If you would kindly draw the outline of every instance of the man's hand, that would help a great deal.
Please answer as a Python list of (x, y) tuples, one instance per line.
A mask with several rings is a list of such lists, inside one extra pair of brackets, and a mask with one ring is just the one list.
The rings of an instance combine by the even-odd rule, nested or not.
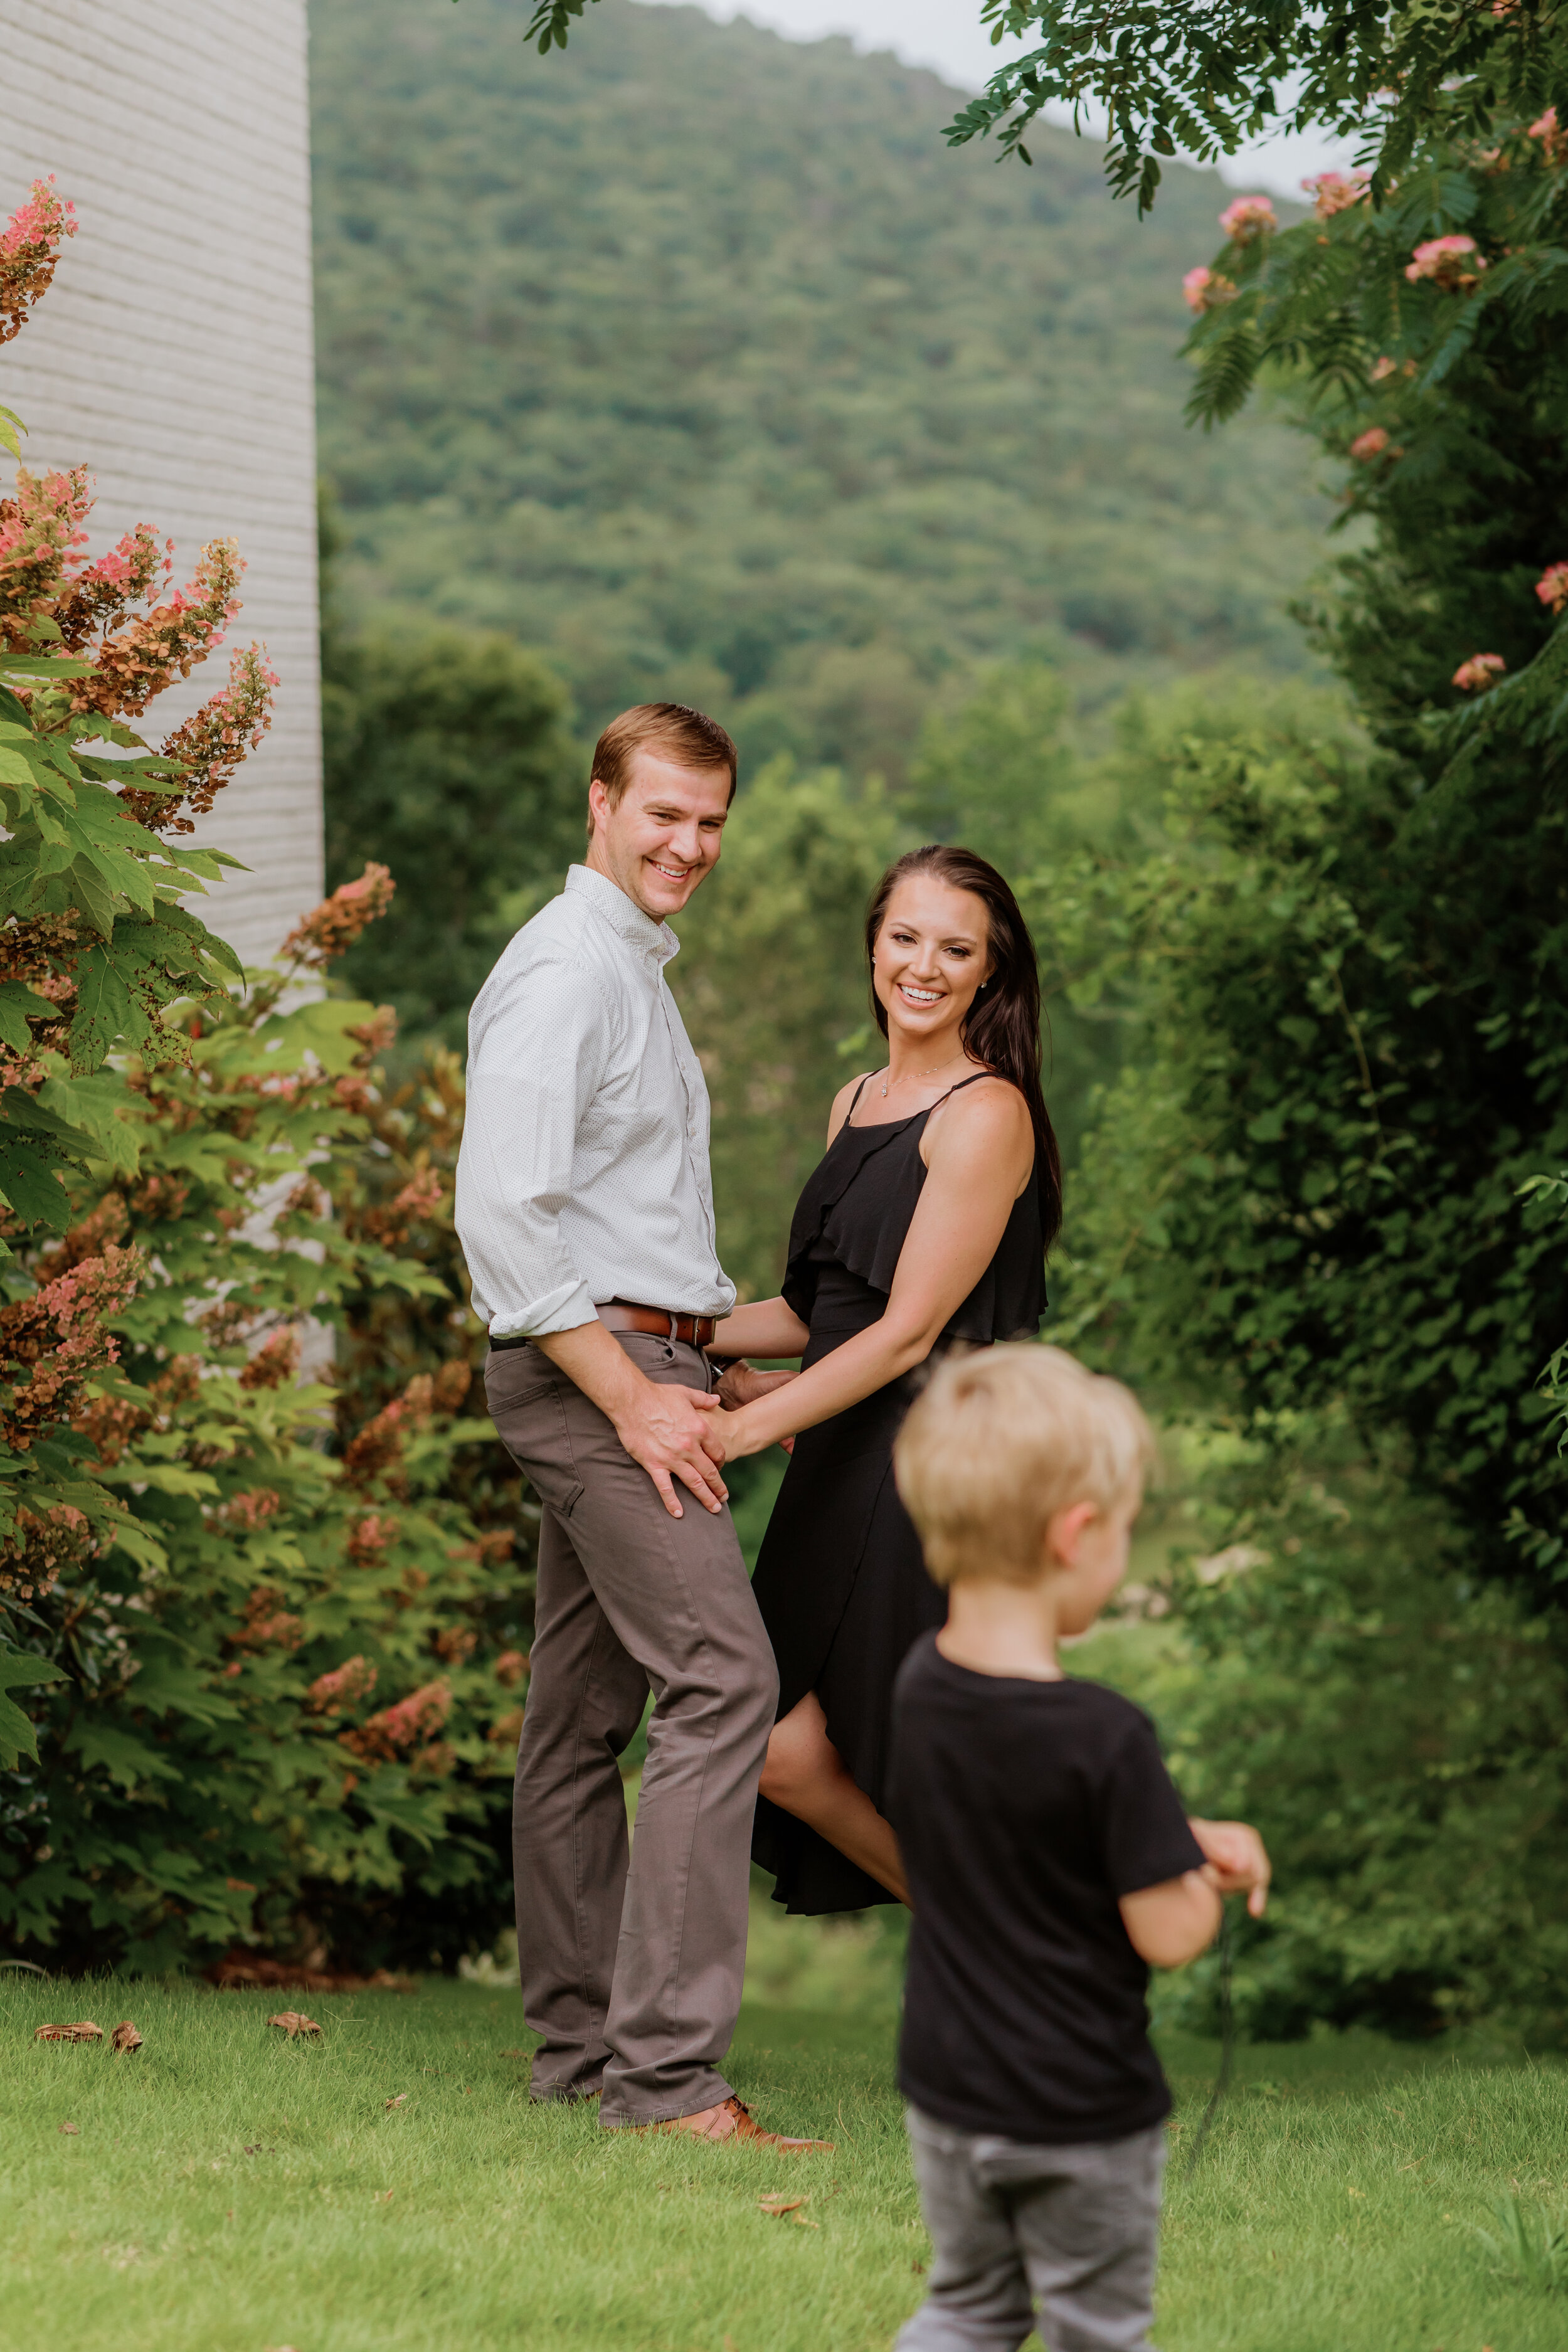
[(684, 1516), (671, 1480), (678, 1477), (710, 1511), (719, 1514), (729, 1496), (718, 1466), (726, 1455), (716, 1397), (679, 1385), (656, 1383), (643, 1374), (602, 1323), (596, 1321), (540, 1337), (537, 1344), (611, 1421), (626, 1451), (649, 1475), (671, 1517)]
[(1272, 1866), (1259, 1833), (1247, 1823), (1190, 1819), (1188, 1825), (1206, 1858), (1203, 1876), (1222, 1895), (1237, 1892), (1247, 1892), (1248, 1913), (1256, 1918), (1264, 1916)]
[(683, 1517), (682, 1506), (673, 1490), (672, 1476), (679, 1477), (708, 1509), (718, 1514), (729, 1497), (719, 1466), (724, 1457), (717, 1397), (682, 1387), (651, 1382), (638, 1375), (638, 1386), (611, 1417), (624, 1449), (649, 1474), (671, 1517)]

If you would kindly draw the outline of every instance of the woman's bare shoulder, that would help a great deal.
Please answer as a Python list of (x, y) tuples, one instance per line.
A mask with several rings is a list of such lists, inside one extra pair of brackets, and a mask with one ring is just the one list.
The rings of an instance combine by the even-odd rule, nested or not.
[(873, 1074), (868, 1071), (851, 1078), (841, 1088), (834, 1098), (827, 1125), (826, 1141), (831, 1144), (846, 1119), (859, 1090)]
[(931, 1150), (954, 1149), (967, 1156), (975, 1150), (1005, 1150), (1012, 1147), (1033, 1151), (1033, 1124), (1027, 1103), (1016, 1085), (998, 1075), (990, 1072), (955, 1089), (941, 1103), (927, 1128)]

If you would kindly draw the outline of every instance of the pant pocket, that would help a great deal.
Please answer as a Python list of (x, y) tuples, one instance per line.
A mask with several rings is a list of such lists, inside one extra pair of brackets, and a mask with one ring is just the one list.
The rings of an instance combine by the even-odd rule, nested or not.
[(505, 1355), (500, 1375), (492, 1364), (486, 1366), (486, 1397), (500, 1437), (542, 1503), (561, 1517), (568, 1519), (585, 1489), (576, 1472), (564, 1406), (555, 1381), (526, 1364), (515, 1377), (515, 1387), (509, 1384)]

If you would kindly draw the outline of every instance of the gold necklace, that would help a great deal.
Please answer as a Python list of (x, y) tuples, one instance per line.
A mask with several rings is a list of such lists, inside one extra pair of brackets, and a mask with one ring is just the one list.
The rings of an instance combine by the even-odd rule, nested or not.
[[(909, 1076), (931, 1076), (939, 1075), (948, 1067), (963, 1064), (935, 1066), (930, 1068), (918, 1069), (904, 1075)], [(885, 1099), (888, 1096), (890, 1075), (890, 1066), (889, 1072), (885, 1074), (880, 1089), (880, 1097)]]

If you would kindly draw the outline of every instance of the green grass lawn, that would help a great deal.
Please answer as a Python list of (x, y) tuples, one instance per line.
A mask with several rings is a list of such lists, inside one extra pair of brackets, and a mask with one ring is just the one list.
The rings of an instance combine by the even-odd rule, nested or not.
[[(838, 1945), (776, 1916), (760, 1926), (753, 1978), (774, 2000), (748, 2001), (731, 2069), (763, 2121), (837, 2139), (832, 2156), (793, 2160), (601, 2131), (593, 2113), (529, 2108), (517, 1996), (496, 1985), (432, 1981), (416, 1995), (266, 1996), (150, 1983), (55, 1986), (0, 1974), (0, 2146), (5, 2164), (0, 2338), (18, 2352), (482, 2352), (573, 2346), (668, 2352), (854, 2352), (885, 2346), (920, 2295), (926, 2252), (893, 2089), (887, 1934), (840, 1928)], [(1433, 2053), (1358, 2035), (1247, 2049), (1194, 2179), (1180, 2179), (1180, 2150), (1201, 2109), (1215, 2053), (1197, 2041), (1166, 2044), (1179, 2100), (1158, 2336), (1168, 2352), (1565, 2352), (1568, 2298), (1509, 2281), (1474, 2233), (1498, 2196), (1519, 2193), (1553, 2210), (1568, 2201), (1568, 2068), (1464, 2053)], [(138, 2055), (32, 2042), (37, 2021), (89, 2016), (107, 2028), (130, 2014), (146, 2037)], [(269, 2011), (297, 2005), (321, 2020), (321, 2042), (290, 2042), (264, 2022)], [(805, 2226), (763, 2213), (758, 2199), (781, 2190), (805, 2196)], [(787, 2003), (833, 1995), (837, 2011)]]

